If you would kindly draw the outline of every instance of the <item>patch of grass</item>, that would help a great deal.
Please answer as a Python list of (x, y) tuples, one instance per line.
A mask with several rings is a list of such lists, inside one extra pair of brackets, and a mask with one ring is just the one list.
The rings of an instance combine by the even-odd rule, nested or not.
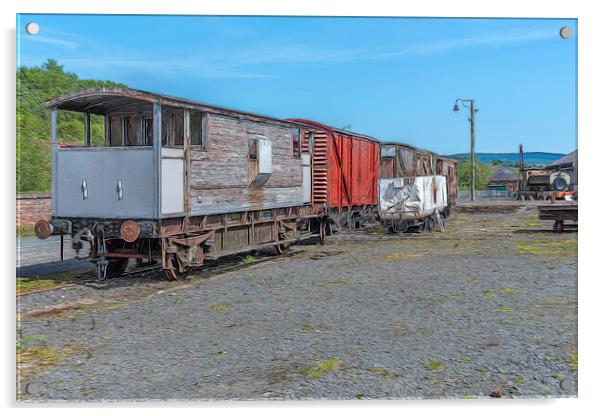
[(219, 303), (211, 305), (208, 310), (211, 312), (219, 312), (224, 310), (232, 306), (232, 303), (225, 302), (223, 303)]
[(33, 236), (35, 233), (34, 229), (34, 225), (29, 225), (25, 226), (17, 226), (16, 229), (16, 235), (20, 237), (29, 236)]
[(553, 378), (559, 382), (563, 380), (564, 378), (565, 380), (565, 376), (563, 374), (559, 373), (553, 376)]
[(512, 383), (515, 385), (521, 385), (525, 383), (526, 382), (526, 378), (523, 376), (518, 376), (512, 380)]
[(400, 252), (396, 252), (388, 255), (380, 256), (376, 257), (380, 260), (390, 262), (409, 259), (417, 258), (423, 256), (423, 254), (413, 253)]
[(440, 371), (444, 366), (442, 361), (436, 360), (431, 360), (425, 364), (425, 369), (429, 371)]
[(569, 367), (576, 373), (577, 373), (578, 369), (578, 353), (576, 349), (574, 349), (574, 350), (567, 353), (567, 359)]
[(472, 284), (476, 283), (478, 279), (477, 278), (473, 276), (469, 276), (466, 280), (467, 283)]
[(507, 287), (505, 287), (501, 289), (500, 288), (499, 292), (506, 295), (518, 295), (526, 293), (524, 290), (520, 289), (513, 288)]
[(60, 285), (71, 283), (75, 283), (79, 280), (83, 280), (86, 272), (78, 271), (63, 273), (50, 276), (46, 276), (42, 277), (38, 276), (26, 277), (19, 277), (16, 279), (17, 287), (17, 294), (24, 294), (39, 290), (50, 289)]
[(249, 255), (248, 255), (242, 259), (242, 263), (245, 264), (252, 264), (256, 262), (257, 260), (257, 258), (253, 256)]
[(313, 332), (315, 329), (311, 324), (305, 323), (301, 326), (301, 330), (305, 332)]
[(496, 296), (495, 292), (494, 292), (491, 290), (486, 290), (484, 291), (483, 292), (483, 296), (487, 298), (495, 298)]
[(371, 370), (374, 375), (393, 378), (398, 377), (399, 377), (399, 373), (391, 370), (386, 369), (382, 367), (376, 367)]
[(500, 308), (499, 306), (496, 310), (501, 313), (509, 313), (513, 310), (511, 308), (502, 306)]
[(577, 256), (577, 240), (535, 240), (533, 241), (525, 241), (517, 243), (516, 249), (519, 254), (551, 256), (565, 256), (570, 255)]
[(176, 294), (171, 297), (171, 301), (175, 304), (178, 304), (183, 302), (183, 298), (180, 294)]
[(336, 370), (341, 364), (341, 360), (337, 358), (332, 358), (328, 359), (322, 360), (317, 361), (313, 366), (304, 370), (304, 374), (308, 377), (315, 378), (321, 378), (325, 375)]
[(47, 371), (61, 362), (78, 353), (83, 354), (90, 355), (90, 351), (80, 345), (70, 345), (59, 348), (44, 345), (40, 345), (24, 348), (17, 344), (17, 371), (20, 385), (31, 377), (36, 374)]

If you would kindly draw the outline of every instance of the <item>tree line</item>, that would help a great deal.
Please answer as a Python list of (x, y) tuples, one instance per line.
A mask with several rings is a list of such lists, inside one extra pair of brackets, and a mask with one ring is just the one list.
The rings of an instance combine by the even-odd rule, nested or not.
[[(55, 60), (49, 58), (42, 66), (18, 67), (16, 79), (16, 158), (16, 184), (17, 192), (49, 191), (51, 180), (51, 157), (50, 144), (51, 140), (50, 111), (44, 107), (44, 102), (59, 95), (85, 88), (106, 87), (126, 87), (122, 84), (108, 81), (81, 79), (74, 73), (68, 72)], [(63, 111), (58, 113), (57, 135), (61, 143), (82, 143), (84, 134), (82, 114)], [(101, 116), (93, 116), (91, 120), (91, 139), (93, 144), (101, 144), (104, 139), (104, 122)]]

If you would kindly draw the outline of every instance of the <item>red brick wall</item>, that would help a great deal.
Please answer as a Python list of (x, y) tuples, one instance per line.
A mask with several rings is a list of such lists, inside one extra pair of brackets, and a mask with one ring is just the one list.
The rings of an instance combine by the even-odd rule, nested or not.
[(45, 219), (49, 220), (51, 216), (51, 199), (49, 193), (29, 193), (27, 194), (17, 194), (16, 203), (16, 223), (17, 227), (24, 226), (31, 226), (41, 219)]

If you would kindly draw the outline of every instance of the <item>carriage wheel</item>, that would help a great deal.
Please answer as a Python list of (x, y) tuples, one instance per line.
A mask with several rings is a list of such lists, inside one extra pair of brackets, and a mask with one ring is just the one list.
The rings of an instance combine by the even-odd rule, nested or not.
[(327, 226), (326, 228), (327, 222), (325, 219), (321, 219), (320, 224), (319, 232), (320, 242), (321, 245), (325, 244), (325, 239), (327, 231)]
[(128, 265), (129, 259), (125, 258), (125, 259), (110, 260), (106, 270), (106, 277), (115, 277), (120, 275), (124, 272)]
[(290, 244), (288, 243), (283, 243), (274, 246), (274, 250), (277, 256), (278, 255), (282, 255), (287, 253), (290, 246)]
[(435, 222), (433, 218), (431, 217), (427, 217), (424, 222), (424, 230), (429, 232), (433, 231), (435, 226)]

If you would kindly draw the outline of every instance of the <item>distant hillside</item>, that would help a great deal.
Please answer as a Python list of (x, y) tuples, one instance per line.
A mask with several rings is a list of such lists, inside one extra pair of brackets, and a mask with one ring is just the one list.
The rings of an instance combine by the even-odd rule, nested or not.
[[(475, 155), (478, 160), (484, 163), (490, 164), (495, 161), (500, 165), (511, 166), (519, 163), (519, 153), (476, 153)], [(531, 166), (540, 165), (544, 166), (564, 156), (565, 154), (541, 152), (524, 152), (525, 166)], [(468, 159), (471, 155), (468, 153), (458, 153), (460, 154), (449, 155), (448, 157), (459, 159)]]

